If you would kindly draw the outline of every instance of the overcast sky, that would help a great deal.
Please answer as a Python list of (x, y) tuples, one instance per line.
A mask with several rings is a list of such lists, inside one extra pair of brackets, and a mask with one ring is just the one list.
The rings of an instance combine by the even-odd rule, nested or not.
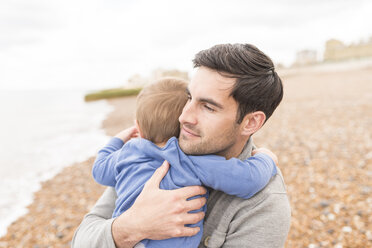
[(333, 38), (339, 39), (347, 43), (369, 38), (372, 34), (372, 1), (364, 0), (272, 0), (260, 1), (238, 0), (188, 1), (155, 0), (0, 0), (0, 89), (95, 89), (121, 86), (132, 75), (138, 73), (145, 75), (156, 68), (178, 69), (190, 71), (192, 67), (191, 60), (196, 52), (219, 43), (252, 43), (270, 56), (275, 62), (289, 65), (293, 62), (296, 52), (303, 49), (313, 49), (322, 54), (326, 40)]

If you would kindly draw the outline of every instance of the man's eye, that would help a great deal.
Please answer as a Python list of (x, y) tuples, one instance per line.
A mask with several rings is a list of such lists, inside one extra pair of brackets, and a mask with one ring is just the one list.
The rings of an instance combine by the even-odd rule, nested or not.
[(208, 111), (213, 112), (214, 112), (214, 109), (209, 107), (208, 105), (204, 105), (204, 109), (205, 107)]

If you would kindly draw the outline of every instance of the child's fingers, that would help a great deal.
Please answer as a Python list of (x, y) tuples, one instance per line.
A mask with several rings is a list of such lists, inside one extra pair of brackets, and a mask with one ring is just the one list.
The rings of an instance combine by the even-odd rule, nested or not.
[(251, 155), (253, 156), (258, 153), (258, 149), (254, 149), (253, 151), (252, 149)]

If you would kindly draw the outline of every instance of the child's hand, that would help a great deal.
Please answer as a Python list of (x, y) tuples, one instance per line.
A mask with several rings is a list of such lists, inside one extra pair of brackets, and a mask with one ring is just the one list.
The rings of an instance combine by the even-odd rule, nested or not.
[(268, 149), (264, 148), (260, 148), (252, 150), (252, 156), (254, 156), (254, 155), (259, 153), (263, 153), (271, 157), (275, 164), (278, 165), (278, 159), (276, 155)]
[(125, 143), (131, 139), (131, 138), (138, 137), (139, 134), (137, 128), (134, 126), (131, 127), (126, 129), (122, 131), (116, 135), (114, 136), (120, 139)]

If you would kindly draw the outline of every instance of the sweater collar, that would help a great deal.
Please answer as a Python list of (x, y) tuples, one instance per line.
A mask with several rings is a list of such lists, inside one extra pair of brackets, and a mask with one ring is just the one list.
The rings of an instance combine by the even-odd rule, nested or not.
[(256, 148), (255, 147), (253, 143), (253, 139), (252, 136), (251, 136), (245, 145), (241, 153), (238, 157), (240, 160), (244, 160), (250, 157), (251, 155), (252, 150)]

